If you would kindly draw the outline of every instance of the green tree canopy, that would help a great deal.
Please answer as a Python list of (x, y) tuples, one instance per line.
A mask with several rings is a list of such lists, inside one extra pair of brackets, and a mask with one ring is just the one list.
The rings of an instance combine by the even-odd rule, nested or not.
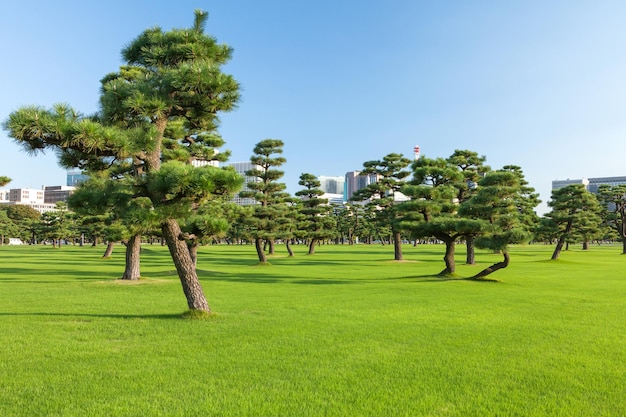
[(304, 188), (296, 192), (296, 196), (301, 197), (300, 210), (303, 218), (301, 228), (309, 242), (309, 246), (308, 255), (314, 254), (316, 244), (321, 240), (334, 237), (336, 229), (336, 224), (331, 214), (332, 207), (328, 204), (328, 200), (320, 197), (325, 193), (320, 188), (320, 182), (315, 175), (308, 173), (304, 173), (300, 175), (299, 185), (303, 186)]
[(459, 214), (465, 217), (480, 220), (483, 224), (483, 232), (476, 240), (476, 246), (501, 252), (505, 260), (484, 269), (472, 278), (481, 279), (492, 273), (509, 265), (510, 257), (507, 249), (510, 244), (521, 243), (530, 239), (531, 235), (530, 231), (531, 225), (527, 223), (528, 214), (526, 210), (530, 209), (535, 200), (532, 188), (524, 184), (523, 175), (520, 168), (513, 170), (505, 168), (488, 174), (478, 182), (478, 192), (471, 198), (461, 205), (459, 209)]
[(601, 185), (598, 190), (598, 198), (604, 207), (602, 216), (605, 223), (608, 226), (615, 232), (622, 243), (622, 254), (626, 254), (626, 185), (617, 185), (613, 186), (607, 185)]
[(288, 215), (286, 203), (289, 196), (284, 192), (286, 185), (277, 181), (285, 174), (280, 170), (276, 169), (285, 163), (286, 159), (282, 157), (284, 142), (277, 139), (265, 139), (255, 145), (250, 161), (256, 168), (246, 171), (245, 175), (249, 177), (256, 177), (258, 181), (248, 183), (249, 191), (243, 191), (239, 193), (240, 197), (247, 198), (253, 198), (256, 202), (252, 216), (246, 218), (250, 234), (254, 239), (258, 258), (260, 263), (268, 263), (263, 242), (267, 242), (270, 246), (270, 254), (274, 252), (274, 242), (276, 238), (281, 236), (286, 229), (282, 226), (289, 222), (285, 220)]
[(552, 209), (545, 217), (552, 220), (557, 238), (557, 243), (551, 259), (556, 260), (559, 256), (565, 242), (578, 232), (584, 234), (589, 234), (588, 228), (598, 230), (601, 223), (601, 216), (600, 218), (601, 207), (595, 195), (586, 190), (584, 184), (573, 184), (562, 188), (552, 191), (551, 198), (547, 205)]
[(404, 184), (404, 179), (411, 173), (404, 168), (408, 167), (411, 161), (400, 154), (392, 153), (387, 155), (381, 160), (368, 161), (364, 163), (364, 167), (363, 174), (375, 174), (378, 180), (362, 189), (358, 190), (352, 198), (353, 201), (367, 201), (367, 205), (375, 207), (376, 217), (377, 221), (384, 227), (389, 227), (393, 236), (394, 248), (394, 260), (403, 260), (402, 249), (402, 240), (399, 215), (395, 209), (395, 201), (397, 195)]
[(212, 166), (195, 167), (188, 164), (195, 160), (224, 160), (214, 149), (214, 145), (222, 143), (216, 131), (219, 122), (218, 113), (233, 110), (239, 99), (239, 86), (232, 76), (222, 72), (222, 66), (230, 60), (232, 49), (203, 32), (209, 15), (197, 9), (193, 27), (164, 31), (158, 27), (146, 30), (128, 44), (121, 53), (125, 63), (118, 72), (109, 74), (101, 80), (100, 112), (87, 118), (66, 105), (56, 105), (50, 110), (34, 107), (26, 107), (12, 113), (3, 126), (26, 151), (36, 152), (52, 148), (60, 153), (60, 161), (65, 166), (77, 167), (91, 172), (108, 170), (111, 179), (130, 174), (133, 179), (133, 198), (146, 198), (160, 221), (161, 232), (167, 243), (190, 309), (211, 312), (199, 280), (178, 220), (189, 214), (193, 207), (209, 199), (219, 183), (229, 183), (235, 188), (239, 182), (232, 174)]

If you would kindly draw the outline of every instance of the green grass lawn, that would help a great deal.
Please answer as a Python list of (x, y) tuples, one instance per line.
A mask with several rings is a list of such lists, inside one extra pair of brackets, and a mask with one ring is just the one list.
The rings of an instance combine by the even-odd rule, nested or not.
[[(404, 247), (406, 262), (392, 262), (392, 246), (320, 246), (314, 256), (306, 256), (306, 246), (295, 247), (296, 257), (289, 259), (281, 246), (269, 266), (257, 266), (254, 246), (213, 246), (200, 249), (198, 272), (215, 316), (208, 320), (184, 320), (179, 317), (188, 308), (165, 247), (145, 245), (142, 254), (142, 279), (137, 283), (116, 281), (123, 271), (123, 247), (117, 247), (112, 260), (100, 259), (105, 247), (0, 247), (0, 416), (525, 416), (625, 416), (626, 412), (626, 260), (617, 246), (594, 246), (588, 251), (574, 249), (562, 253), (560, 261), (549, 261), (553, 247), (540, 245), (512, 248), (510, 267), (493, 275), (497, 283), (433, 277), (443, 268), (443, 247), (431, 245)], [(501, 256), (479, 251), (477, 266), (463, 266), (464, 254), (459, 247), (457, 273), (469, 277)]]

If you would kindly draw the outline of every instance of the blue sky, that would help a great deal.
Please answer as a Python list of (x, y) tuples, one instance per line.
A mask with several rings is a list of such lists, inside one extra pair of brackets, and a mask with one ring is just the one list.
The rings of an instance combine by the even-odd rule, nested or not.
[[(539, 191), (544, 202), (549, 199), (552, 179), (626, 175), (626, 116), (626, 2), (603, 0), (502, 1), (336, 0), (301, 1), (251, 0), (211, 1), (112, 1), (104, 2), (23, 0), (0, 5), (0, 34), (3, 56), (1, 68), (0, 120), (19, 107), (33, 104), (47, 107), (62, 101), (87, 114), (97, 111), (99, 79), (121, 66), (120, 50), (143, 30), (154, 25), (167, 28), (191, 26), (195, 7), (210, 12), (206, 31), (234, 48), (234, 57), (225, 69), (242, 84), (242, 99), (237, 110), (222, 116), (221, 133), (232, 153), (231, 162), (248, 160), (256, 143), (268, 137), (284, 140), (285, 180), (291, 193), (298, 190), (298, 176), (305, 171), (318, 175), (339, 175), (362, 168), (362, 163), (395, 152), (410, 156), (415, 144), (429, 157), (447, 157), (456, 149), (469, 149), (486, 156), (493, 169), (512, 163), (522, 167), (531, 185)], [(14, 178), (9, 187), (39, 187), (65, 183), (65, 171), (57, 166), (55, 155), (28, 156), (1, 130), (0, 135), (0, 174)]]

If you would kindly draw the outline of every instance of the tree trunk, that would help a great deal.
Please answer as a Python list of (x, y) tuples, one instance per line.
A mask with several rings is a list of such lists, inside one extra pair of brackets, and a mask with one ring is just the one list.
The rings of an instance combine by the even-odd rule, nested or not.
[(565, 237), (563, 236), (558, 239), (557, 244), (551, 258), (551, 260), (557, 260), (559, 257), (561, 251), (565, 242)]
[(261, 238), (255, 238), (255, 247), (257, 252), (258, 258), (260, 263), (267, 263), (267, 258), (265, 252), (263, 248), (263, 239)]
[(274, 255), (275, 253), (275, 243), (273, 238), (268, 240), (269, 246), (269, 252), (268, 250), (269, 255)]
[(204, 311), (208, 313), (211, 312), (203, 290), (201, 286), (186, 243), (183, 239), (180, 239), (182, 233), (179, 225), (176, 219), (167, 219), (162, 224), (162, 231), (182, 285), (189, 309)]
[(455, 239), (447, 237), (443, 239), (440, 237), (436, 237), (439, 239), (444, 241), (446, 246), (446, 252), (445, 250), (444, 260), (446, 268), (438, 274), (441, 276), (443, 276), (451, 274), (455, 272), (455, 261), (454, 257), (455, 249)]
[(563, 232), (559, 237), (555, 249), (551, 258), (551, 260), (557, 260), (568, 236), (571, 230), (573, 223), (573, 221), (568, 221), (565, 228)]
[(393, 233), (394, 249), (394, 260), (399, 261), (403, 260), (402, 247), (402, 243), (401, 236), (400, 232), (396, 231)]
[(471, 278), (474, 279), (481, 279), (490, 274), (498, 270), (505, 268), (509, 265), (510, 258), (508, 253), (506, 250), (502, 250), (502, 252), (504, 259), (502, 262), (496, 263), (489, 267), (483, 270)]
[(290, 258), (294, 256), (294, 253), (291, 247), (291, 244), (290, 239), (286, 239), (286, 248)]
[(622, 254), (626, 254), (626, 237), (622, 237), (622, 240), (623, 250)]
[(112, 241), (107, 241), (107, 246), (105, 252), (102, 257), (105, 258), (110, 258), (112, 254), (113, 250), (114, 242)]
[(475, 240), (474, 236), (467, 236), (466, 239), (466, 264), (469, 265), (474, 265), (475, 263)]
[(124, 275), (120, 278), (123, 280), (138, 280), (140, 277), (140, 261), (141, 239), (141, 234), (134, 234), (128, 241), (126, 246), (125, 267)]
[(187, 242), (187, 245), (189, 252), (194, 268), (197, 268), (197, 257), (199, 245), (199, 243), (197, 240), (194, 240)]
[(589, 243), (588, 241), (584, 241), (582, 245), (582, 250), (588, 250), (589, 248)]
[(309, 247), (308, 254), (311, 255), (315, 253), (315, 247), (317, 240), (318, 239), (311, 239), (310, 244), (309, 242)]

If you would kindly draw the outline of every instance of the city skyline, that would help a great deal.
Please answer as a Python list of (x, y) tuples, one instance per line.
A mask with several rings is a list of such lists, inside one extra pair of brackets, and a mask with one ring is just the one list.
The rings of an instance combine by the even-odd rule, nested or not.
[[(618, 1), (494, 1), (429, 3), (406, 0), (395, 1), (294, 3), (275, 0), (214, 3), (185, 0), (149, 8), (134, 2), (85, 3), (72, 0), (59, 4), (38, 0), (31, 2), (7, 2), (1, 6), (0, 29), (10, 61), (0, 69), (5, 87), (0, 105), (0, 118), (4, 121), (10, 112), (24, 105), (50, 106), (66, 102), (85, 115), (98, 109), (99, 79), (121, 66), (120, 50), (147, 27), (189, 27), (195, 7), (208, 10), (207, 32), (234, 48), (233, 59), (225, 68), (242, 84), (242, 99), (237, 110), (221, 116), (221, 133), (234, 161), (248, 161), (255, 143), (268, 137), (284, 140), (285, 182), (290, 193), (296, 192), (299, 174), (336, 175), (338, 165), (344, 170), (360, 170), (365, 161), (381, 159), (389, 153), (401, 153), (410, 158), (416, 144), (426, 157), (447, 157), (457, 149), (469, 149), (487, 157), (486, 163), (495, 169), (511, 164), (521, 166), (530, 185), (540, 193), (543, 202), (538, 211), (545, 211), (552, 179), (577, 177), (582, 172), (591, 177), (623, 175), (622, 155), (626, 150), (626, 122), (621, 111), (626, 105), (626, 54), (623, 50), (626, 33), (621, 17), (626, 13), (626, 3)], [(2, 130), (0, 134), (0, 174), (14, 178), (11, 186), (39, 188), (47, 183), (61, 183), (65, 170), (58, 167), (54, 153), (32, 157), (23, 152)]]

